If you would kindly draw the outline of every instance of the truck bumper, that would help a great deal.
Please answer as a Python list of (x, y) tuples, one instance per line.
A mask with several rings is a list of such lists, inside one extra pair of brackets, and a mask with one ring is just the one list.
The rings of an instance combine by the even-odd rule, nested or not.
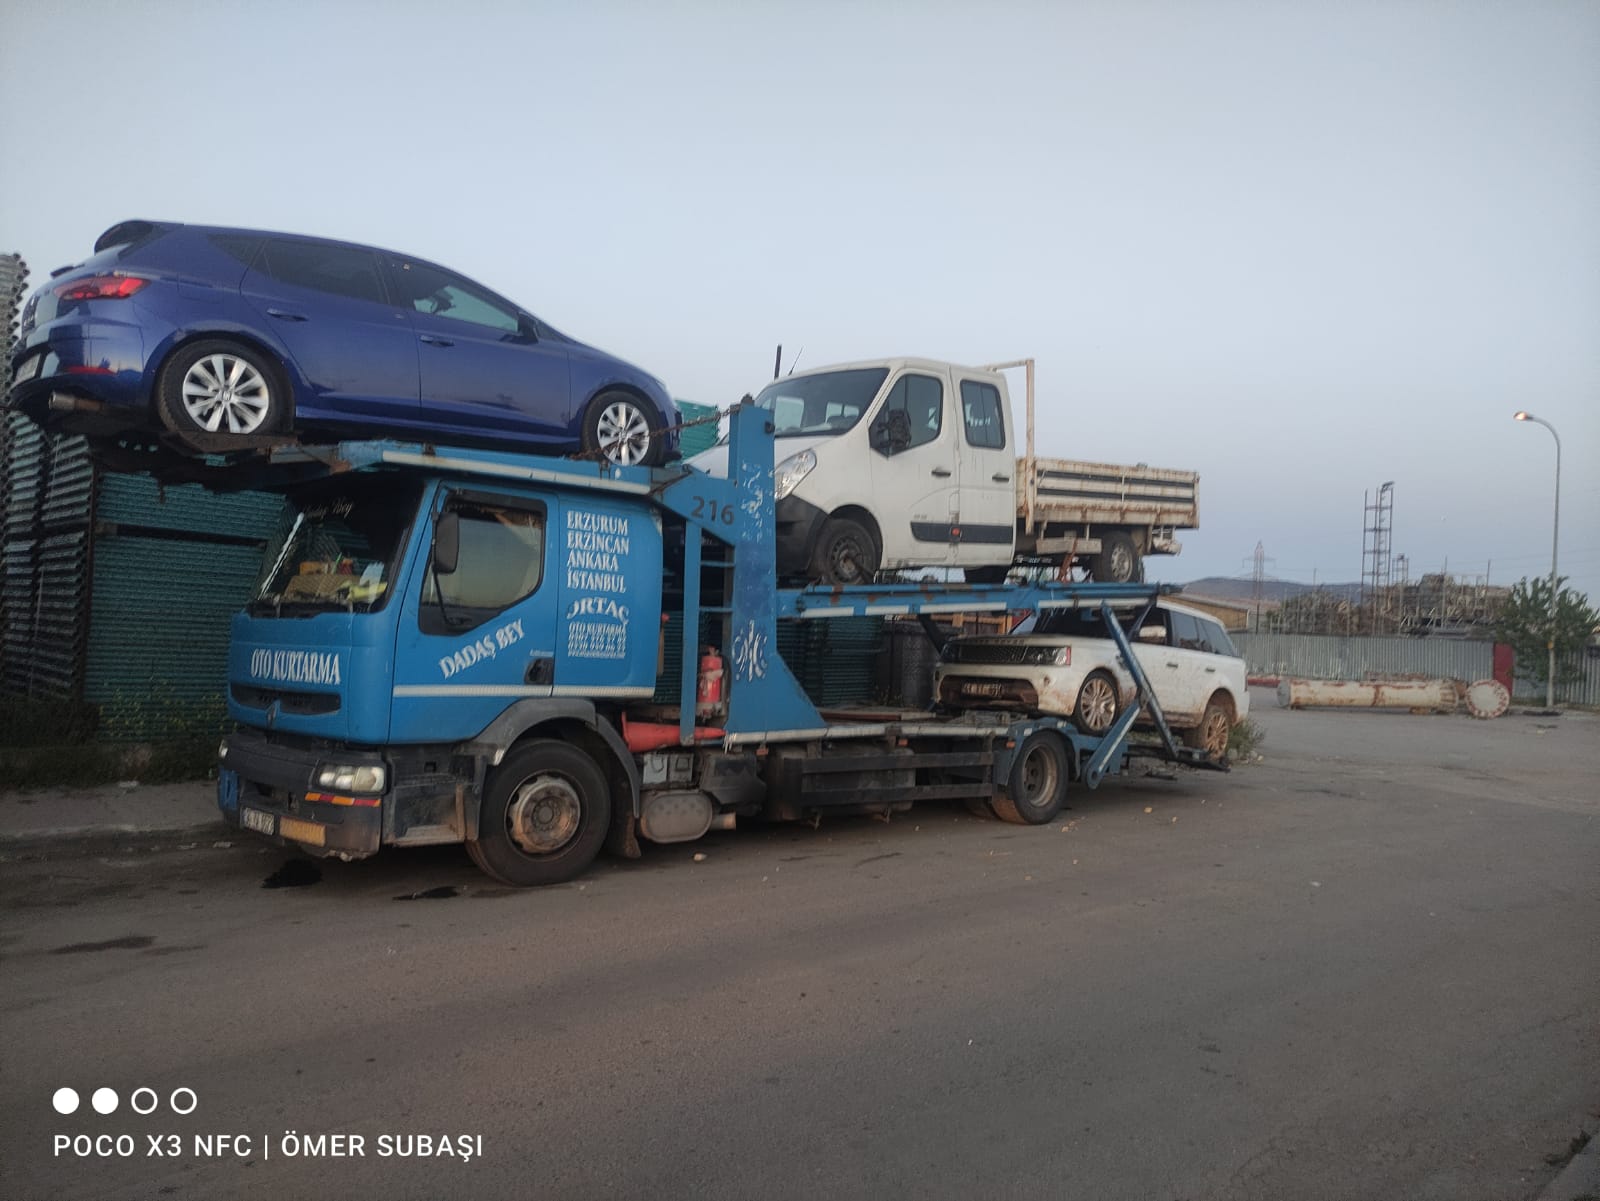
[(334, 797), (313, 788), (319, 766), (330, 759), (384, 764), (383, 757), (372, 752), (314, 750), (274, 741), (250, 730), (229, 736), (218, 772), (218, 806), (224, 818), (233, 826), (259, 835), (279, 845), (293, 845), (313, 855), (355, 859), (376, 854), (383, 840), (383, 797)]
[(807, 573), (815, 540), (827, 515), (823, 510), (801, 499), (791, 496), (777, 502), (775, 508), (776, 538), (776, 569), (779, 578), (803, 576)]

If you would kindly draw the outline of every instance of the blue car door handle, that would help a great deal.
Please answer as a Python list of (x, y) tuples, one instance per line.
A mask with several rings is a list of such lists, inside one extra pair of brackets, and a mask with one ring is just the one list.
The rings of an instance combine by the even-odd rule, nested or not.
[(304, 322), (308, 318), (302, 314), (296, 313), (274, 308), (268, 308), (266, 311), (269, 316), (281, 320), (293, 322)]
[(429, 345), (441, 347), (449, 347), (455, 345), (452, 341), (433, 335), (424, 334), (419, 336), (420, 341)]

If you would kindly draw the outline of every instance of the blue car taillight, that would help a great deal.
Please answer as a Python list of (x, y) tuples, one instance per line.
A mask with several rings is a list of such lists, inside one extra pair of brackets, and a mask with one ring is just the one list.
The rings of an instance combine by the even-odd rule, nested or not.
[(119, 299), (131, 297), (151, 281), (144, 278), (130, 275), (108, 274), (93, 276), (59, 285), (55, 290), (56, 296), (65, 301), (77, 301)]

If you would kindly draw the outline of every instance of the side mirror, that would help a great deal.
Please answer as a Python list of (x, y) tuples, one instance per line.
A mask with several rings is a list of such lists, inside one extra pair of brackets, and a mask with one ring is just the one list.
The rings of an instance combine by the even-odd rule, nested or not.
[(909, 448), (912, 440), (912, 432), (909, 416), (902, 408), (885, 411), (874, 424), (871, 433), (871, 443), (874, 449), (886, 455), (897, 454)]
[(446, 511), (437, 520), (434, 533), (432, 552), (433, 572), (442, 575), (452, 574), (457, 570), (459, 557), (460, 525), (459, 514), (453, 511)]
[(1154, 626), (1146, 625), (1139, 630), (1137, 637), (1138, 642), (1166, 645), (1167, 637), (1167, 627), (1158, 625)]

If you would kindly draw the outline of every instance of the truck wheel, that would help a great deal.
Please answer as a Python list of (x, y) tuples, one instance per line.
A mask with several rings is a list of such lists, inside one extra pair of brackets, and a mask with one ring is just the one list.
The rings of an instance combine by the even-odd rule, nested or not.
[(1036, 731), (1025, 739), (1015, 753), (1005, 792), (996, 794), (990, 802), (1000, 819), (1015, 824), (1041, 825), (1054, 820), (1064, 804), (1068, 775), (1066, 744), (1060, 736), (1049, 731)]
[(582, 430), (582, 447), (585, 453), (600, 453), (611, 462), (626, 466), (660, 466), (666, 459), (666, 440), (659, 435), (665, 426), (652, 405), (629, 393), (609, 390), (594, 398), (586, 408)]
[(1220, 692), (1213, 695), (1207, 703), (1198, 726), (1182, 731), (1182, 739), (1186, 747), (1204, 750), (1211, 759), (1220, 760), (1226, 757), (1229, 739), (1234, 721), (1235, 709), (1231, 698)]
[(1143, 579), (1142, 562), (1138, 551), (1131, 537), (1122, 532), (1112, 532), (1102, 536), (1102, 552), (1092, 560), (1091, 573), (1097, 582), (1137, 582)]
[(176, 434), (245, 435), (263, 434), (286, 428), (291, 402), (280, 373), (262, 354), (238, 342), (210, 338), (181, 347), (163, 366), (156, 388), (159, 414), (164, 424)]
[(874, 578), (879, 568), (880, 554), (875, 538), (860, 522), (847, 518), (833, 517), (825, 522), (813, 550), (810, 567), (810, 577), (828, 586), (868, 585)]
[(582, 750), (563, 742), (542, 739), (515, 746), (489, 776), (479, 820), (479, 839), (466, 842), (469, 854), (482, 870), (503, 883), (520, 887), (548, 885), (572, 880), (588, 867), (603, 845), (611, 818), (611, 802), (605, 774)]
[(1102, 670), (1090, 673), (1081, 684), (1074, 706), (1072, 720), (1079, 730), (1090, 735), (1103, 735), (1109, 730), (1118, 716), (1120, 697), (1116, 682), (1110, 674)]

